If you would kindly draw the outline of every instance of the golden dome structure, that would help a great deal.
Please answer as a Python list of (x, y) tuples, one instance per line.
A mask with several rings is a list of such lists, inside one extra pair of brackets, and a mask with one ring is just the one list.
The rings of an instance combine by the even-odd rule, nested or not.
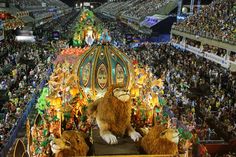
[(78, 63), (75, 67), (76, 72), (78, 76), (80, 86), (86, 91), (84, 92), (90, 91), (94, 95), (102, 96), (106, 91), (107, 87), (113, 84), (123, 84), (130, 89), (132, 80), (134, 77), (133, 66), (127, 55), (108, 43), (104, 44), (92, 46), (89, 50), (82, 55)]

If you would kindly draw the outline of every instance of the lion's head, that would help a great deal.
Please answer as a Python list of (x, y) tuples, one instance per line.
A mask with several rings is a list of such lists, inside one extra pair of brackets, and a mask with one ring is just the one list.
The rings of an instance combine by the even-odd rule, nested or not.
[(126, 102), (130, 100), (130, 93), (128, 89), (122, 84), (117, 84), (119, 85), (113, 85), (109, 87), (106, 93), (106, 96), (105, 97), (109, 95), (111, 96), (111, 95), (115, 97), (119, 100), (123, 102)]
[(179, 140), (179, 133), (177, 129), (171, 128), (167, 128), (162, 125), (157, 125), (155, 126), (148, 132), (149, 136), (157, 139), (158, 138), (166, 139), (177, 144)]
[(156, 125), (144, 136), (141, 142), (141, 145), (145, 152), (149, 154), (171, 154), (176, 155), (178, 152), (178, 146), (179, 138), (179, 134), (177, 129), (166, 128), (165, 126), (161, 125)]
[(76, 131), (64, 131), (61, 136), (61, 138), (57, 138), (50, 142), (52, 152), (56, 154), (64, 150), (70, 150), (76, 154), (74, 155), (79, 155), (84, 156), (86, 155), (89, 149), (84, 139), (84, 138), (80, 132)]
[(178, 144), (179, 140), (179, 133), (177, 129), (176, 129), (169, 128), (165, 130), (160, 133), (160, 138), (163, 138), (168, 140), (174, 143)]

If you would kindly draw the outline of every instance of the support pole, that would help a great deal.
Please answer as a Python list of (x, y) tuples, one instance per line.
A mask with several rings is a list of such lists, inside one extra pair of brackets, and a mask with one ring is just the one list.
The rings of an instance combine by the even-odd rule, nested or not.
[(191, 0), (190, 7), (190, 15), (193, 15), (194, 4), (194, 0)]
[(200, 13), (201, 9), (201, 0), (198, 0), (198, 13)]
[(179, 22), (179, 18), (181, 14), (182, 6), (182, 0), (178, 0), (178, 7), (177, 18), (177, 22)]

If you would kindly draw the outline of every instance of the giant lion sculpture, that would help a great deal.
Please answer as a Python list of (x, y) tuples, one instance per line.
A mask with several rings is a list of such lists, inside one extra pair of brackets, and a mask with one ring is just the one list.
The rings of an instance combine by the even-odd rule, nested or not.
[(104, 96), (104, 97), (101, 98), (97, 100), (89, 106), (89, 110), (90, 114), (94, 114), (97, 123), (100, 130), (100, 135), (104, 141), (105, 140), (108, 144), (117, 144), (118, 142), (116, 135), (117, 136), (124, 136), (126, 131), (133, 141), (138, 141), (141, 137), (141, 135), (137, 132), (134, 129), (131, 125), (131, 109), (132, 105), (131, 103), (129, 90), (128, 90), (122, 85), (113, 85), (108, 88), (108, 89)]

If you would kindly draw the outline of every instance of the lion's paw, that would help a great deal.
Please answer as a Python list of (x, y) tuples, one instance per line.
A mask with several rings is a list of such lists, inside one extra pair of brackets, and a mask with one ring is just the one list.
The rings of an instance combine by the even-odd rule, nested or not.
[(115, 138), (117, 137), (112, 134), (106, 134), (102, 136), (103, 140), (104, 140), (109, 144), (117, 144), (118, 142), (117, 138)]
[(134, 131), (130, 133), (130, 136), (132, 140), (136, 142), (139, 141), (140, 138), (142, 137), (138, 132)]

